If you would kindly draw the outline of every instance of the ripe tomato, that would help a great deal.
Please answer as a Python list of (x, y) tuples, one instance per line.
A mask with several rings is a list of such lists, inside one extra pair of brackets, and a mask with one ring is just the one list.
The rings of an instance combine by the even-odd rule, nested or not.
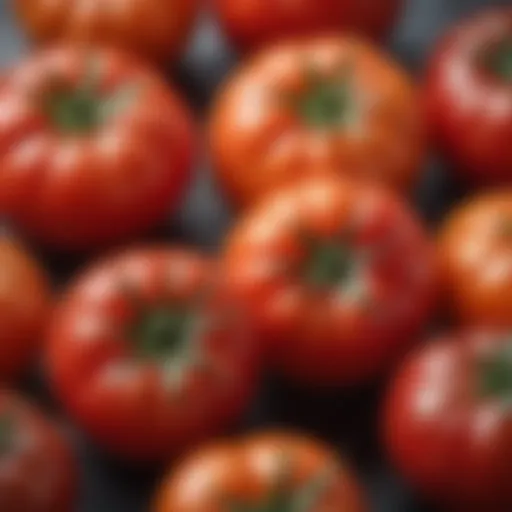
[(139, 461), (165, 460), (224, 428), (240, 416), (252, 394), (257, 378), (258, 359), (250, 331), (220, 288), (211, 284), (212, 263), (197, 255), (183, 250), (160, 249), (136, 250), (103, 261), (89, 270), (73, 285), (57, 309), (49, 338), (49, 374), (55, 390), (69, 411), (93, 438), (117, 455)]
[(20, 377), (32, 361), (43, 337), (43, 329), (51, 310), (51, 294), (48, 280), (44, 272), (26, 251), (4, 235), (0, 235), (0, 381), (10, 381)]
[(358, 383), (383, 371), (424, 324), (431, 310), (435, 286), (435, 269), (433, 251), (421, 227), (402, 202), (384, 190), (361, 184), (339, 181), (335, 178), (316, 178), (289, 187), (268, 198), (241, 220), (228, 241), (224, 261), (227, 284), (259, 328), (261, 336), (272, 341), (271, 351), (279, 367), (292, 377), (305, 384), (336, 385)]
[(387, 35), (402, 6), (402, 0), (332, 0), (213, 0), (221, 23), (229, 38), (242, 50), (251, 50), (284, 38), (317, 35), (327, 32), (349, 30), (380, 39)]
[(170, 57), (176, 57), (183, 48), (193, 27), (199, 10), (200, 0), (105, 0), (99, 1), (63, 0), (15, 0), (14, 4), (20, 22), (31, 38), (40, 43), (69, 42), (91, 43), (116, 47), (162, 63)]
[(10, 73), (0, 87), (0, 211), (5, 212), (30, 233), (47, 243), (68, 249), (87, 249), (119, 240), (139, 233), (162, 219), (179, 201), (189, 180), (193, 139), (190, 115), (176, 94), (155, 74), (128, 57), (113, 51), (62, 47), (47, 51), (22, 64)]
[(269, 511), (312, 512), (364, 512), (368, 509), (359, 486), (351, 473), (329, 448), (311, 439), (283, 432), (254, 435), (236, 442), (215, 445), (192, 456), (164, 481), (153, 508), (154, 512), (213, 512), (244, 511), (265, 512)]
[(446, 296), (457, 318), (464, 323), (492, 325), (512, 326), (512, 190), (484, 194), (466, 203), (456, 210), (446, 222), (440, 237), (440, 255)]
[(433, 134), (442, 149), (451, 159), (462, 177), (475, 185), (512, 183), (512, 93), (512, 8), (503, 8), (480, 14), (459, 25), (446, 36), (433, 57), (428, 76), (426, 93), (428, 114)]
[(399, 372), (391, 388), (385, 411), (385, 438), (392, 458), (405, 475), (425, 493), (451, 506), (447, 510), (454, 510), (453, 506), (461, 506), (456, 510), (499, 512), (512, 509), (512, 490), (510, 486), (510, 475), (512, 471), (512, 419), (510, 415), (510, 399), (512, 391), (512, 339), (509, 332), (493, 332), (488, 329), (447, 335), (422, 348), (410, 358)]
[(77, 483), (77, 472), (74, 458), (69, 447), (55, 426), (46, 419), (39, 411), (19, 397), (3, 390), (0, 394), (0, 510), (7, 512), (70, 512), (75, 509), (75, 499)]
[(227, 83), (215, 104), (210, 129), (211, 150), (219, 181), (232, 201), (239, 206), (246, 206), (283, 183), (295, 181), (301, 176), (325, 169), (342, 174), (352, 174), (382, 182), (401, 191), (407, 190), (418, 175), (424, 152), (420, 115), (415, 91), (409, 79), (397, 65), (371, 45), (354, 39), (339, 37), (284, 44), (262, 53), (241, 68)]

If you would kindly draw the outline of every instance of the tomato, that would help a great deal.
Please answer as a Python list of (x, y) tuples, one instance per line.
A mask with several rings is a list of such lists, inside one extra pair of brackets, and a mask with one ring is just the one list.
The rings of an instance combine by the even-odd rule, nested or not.
[(312, 439), (284, 432), (270, 433), (253, 435), (237, 441), (217, 444), (202, 450), (182, 463), (175, 472), (165, 479), (155, 501), (154, 512), (223, 512), (238, 511), (265, 512), (269, 511), (294, 512), (364, 512), (368, 509), (359, 486), (349, 469), (338, 459), (331, 449)]
[(503, 8), (484, 12), (458, 25), (443, 40), (432, 59), (428, 74), (426, 92), (427, 112), (433, 135), (442, 150), (452, 161), (461, 178), (473, 185), (493, 185), (512, 182), (512, 148), (510, 144), (512, 137), (512, 8)]
[(385, 439), (392, 459), (407, 477), (426, 494), (457, 509), (476, 512), (486, 510), (497, 512), (509, 510), (512, 505), (512, 490), (510, 486), (510, 476), (512, 469), (512, 419), (510, 415), (510, 400), (512, 389), (512, 338), (510, 332), (479, 329), (460, 333), (451, 333), (434, 340), (414, 353), (399, 371), (391, 387), (385, 409)]
[(377, 2), (372, 0), (213, 0), (218, 13), (220, 21), (229, 38), (242, 50), (253, 50), (266, 44), (275, 42), (285, 38), (316, 35), (348, 29), (378, 39), (384, 38), (388, 33), (402, 6), (402, 0), (381, 0)]
[(79, 0), (15, 0), (14, 6), (21, 24), (32, 39), (39, 43), (71, 42), (90, 43), (113, 46), (163, 64), (167, 59), (176, 57), (182, 51), (191, 32), (198, 13), (200, 4), (200, 0), (113, 0), (86, 2)]
[(14, 69), (0, 86), (0, 211), (7, 213), (30, 234), (50, 245), (71, 250), (92, 249), (138, 234), (161, 220), (178, 205), (190, 176), (193, 139), (190, 114), (178, 96), (154, 73), (130, 58), (114, 51), (59, 47), (41, 53)]
[(20, 246), (6, 236), (0, 234), (0, 381), (10, 381), (20, 377), (27, 369), (34, 357), (43, 339), (43, 331), (49, 315), (52, 303), (50, 288), (46, 274), (36, 261)]
[(287, 187), (268, 198), (248, 213), (235, 228), (228, 241), (223, 260), (226, 284), (251, 318), (262, 338), (269, 341), (269, 350), (278, 368), (298, 382), (309, 385), (337, 385), (359, 383), (383, 371), (425, 323), (431, 311), (435, 292), (436, 272), (433, 251), (422, 228), (403, 202), (381, 188), (330, 178), (315, 178)]
[(72, 512), (75, 508), (75, 502), (77, 483), (77, 472), (75, 460), (67, 443), (58, 429), (33, 406), (11, 392), (0, 391), (0, 510), (8, 512)]
[(488, 193), (472, 199), (455, 210), (447, 220), (440, 235), (439, 250), (442, 267), (445, 295), (456, 318), (463, 323), (470, 324), (512, 326), (512, 189)]
[(254, 203), (263, 195), (281, 185), (321, 170), (343, 174), (350, 174), (381, 182), (401, 191), (408, 190), (418, 175), (424, 154), (421, 116), (415, 90), (402, 69), (374, 47), (356, 39), (333, 37), (284, 44), (268, 49), (245, 64), (227, 82), (214, 105), (210, 128), (210, 146), (219, 181), (231, 201), (238, 207)]
[(48, 365), (51, 384), (66, 408), (91, 437), (114, 454), (126, 459), (144, 462), (168, 459), (229, 425), (242, 414), (256, 386), (259, 355), (249, 329), (221, 286), (212, 282), (213, 264), (197, 254), (177, 249), (155, 248), (134, 250), (108, 258), (89, 269), (72, 285), (57, 308), (49, 336)]

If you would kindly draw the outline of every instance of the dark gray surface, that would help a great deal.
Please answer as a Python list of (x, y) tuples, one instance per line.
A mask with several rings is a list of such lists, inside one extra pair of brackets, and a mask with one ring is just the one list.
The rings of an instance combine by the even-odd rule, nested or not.
[[(380, 385), (368, 390), (325, 396), (305, 395), (275, 382), (268, 382), (242, 427), (289, 425), (308, 430), (321, 436), (345, 451), (367, 485), (376, 512), (417, 512), (434, 510), (423, 505), (390, 470), (379, 451), (377, 433)], [(156, 471), (149, 472), (126, 467), (99, 453), (76, 429), (69, 427), (70, 434), (82, 463), (82, 479), (81, 500), (76, 512), (142, 512), (148, 510), (150, 497), (160, 473)], [(389, 46), (398, 59), (420, 75), (425, 58), (440, 33), (452, 22), (482, 6), (511, 4), (512, 0), (408, 0), (405, 14)], [(236, 64), (236, 58), (223, 41), (216, 28), (205, 14), (185, 57), (174, 74), (184, 93), (200, 114), (204, 111), (216, 87), (228, 70)], [(157, 235), (160, 239), (185, 242), (210, 250), (215, 249), (229, 226), (231, 218), (209, 178), (208, 165), (198, 168), (198, 180), (177, 219)], [(418, 191), (417, 206), (428, 221), (435, 223), (460, 193), (448, 179), (442, 162), (432, 162), (425, 171), (425, 177)], [(27, 49), (9, 11), (9, 0), (0, 0), (0, 65), (3, 69), (17, 60)], [(64, 279), (81, 263), (65, 257), (43, 255), (56, 276)], [(45, 385), (36, 383), (31, 386), (41, 402), (52, 408), (54, 404), (43, 390)]]

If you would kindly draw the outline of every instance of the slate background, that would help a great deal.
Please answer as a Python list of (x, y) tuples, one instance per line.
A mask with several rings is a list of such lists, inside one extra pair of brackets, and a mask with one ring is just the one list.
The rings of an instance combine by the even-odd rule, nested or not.
[[(436, 509), (421, 502), (388, 466), (379, 448), (377, 426), (382, 382), (366, 390), (318, 395), (301, 392), (269, 378), (253, 408), (237, 429), (242, 430), (272, 426), (290, 426), (307, 430), (324, 438), (346, 453), (365, 484), (371, 497), (374, 512), (430, 512)], [(39, 403), (60, 417), (81, 462), (81, 497), (76, 512), (144, 512), (148, 510), (151, 495), (162, 471), (136, 469), (112, 460), (95, 448), (60, 412), (45, 387), (43, 378), (39, 374), (26, 387)], [(449, 24), (483, 6), (512, 5), (512, 0), (407, 0), (407, 8), (389, 44), (390, 51), (414, 73), (420, 77), (425, 60), (435, 41)], [(209, 14), (204, 13), (186, 54), (176, 68), (168, 72), (201, 117), (204, 113), (217, 86), (237, 61), (235, 54), (226, 44)], [(215, 250), (233, 219), (210, 179), (206, 156), (198, 169), (198, 179), (178, 216), (152, 234), (147, 239), (185, 242), (210, 251)], [(418, 187), (416, 205), (433, 228), (449, 207), (463, 192), (450, 179), (445, 164), (433, 155), (425, 170), (425, 175)], [(0, 67), (5, 70), (29, 49), (12, 16), (9, 0), (0, 0)], [(49, 254), (36, 247), (36, 251), (51, 270), (57, 285), (61, 284), (85, 262), (63, 255)]]

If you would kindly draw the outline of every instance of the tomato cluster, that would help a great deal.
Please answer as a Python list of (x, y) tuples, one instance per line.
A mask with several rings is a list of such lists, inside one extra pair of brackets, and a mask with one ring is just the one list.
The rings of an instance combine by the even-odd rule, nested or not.
[[(45, 380), (68, 416), (101, 448), (123, 461), (150, 465), (185, 458), (163, 481), (151, 506), (154, 512), (368, 512), (371, 505), (355, 474), (334, 449), (307, 435), (275, 430), (201, 447), (202, 443), (235, 427), (257, 393), (266, 369), (301, 387), (320, 392), (377, 382), (393, 373), (382, 414), (382, 439), (392, 462), (419, 491), (450, 509), (504, 511), (511, 508), (512, 415), (512, 177), (512, 8), (485, 12), (460, 24), (441, 41), (429, 64), (424, 86), (418, 86), (392, 57), (377, 46), (400, 12), (401, 0), (215, 0), (212, 5), (227, 36), (247, 57), (216, 95), (206, 132), (215, 178), (238, 218), (215, 257), (178, 244), (145, 245), (137, 240), (177, 211), (191, 182), (201, 136), (190, 107), (155, 67), (180, 53), (200, 8), (197, 0), (141, 1), (18, 0), (14, 2), (22, 26), (37, 44), (52, 43), (16, 66), (0, 80), (0, 212), (17, 234), (0, 234), (0, 412), (0, 512), (70, 512), (76, 506), (78, 469), (67, 437), (29, 401), (11, 390), (43, 355)], [(410, 203), (431, 142), (447, 157), (458, 179), (474, 188), (502, 185), (469, 197), (445, 219), (438, 235), (432, 237)], [(114, 253), (100, 257), (57, 291), (34, 255), (42, 246), (72, 257), (115, 247)], [(437, 319), (446, 321), (454, 330), (412, 348)], [(136, 240), (136, 246), (119, 250), (117, 245)]]

